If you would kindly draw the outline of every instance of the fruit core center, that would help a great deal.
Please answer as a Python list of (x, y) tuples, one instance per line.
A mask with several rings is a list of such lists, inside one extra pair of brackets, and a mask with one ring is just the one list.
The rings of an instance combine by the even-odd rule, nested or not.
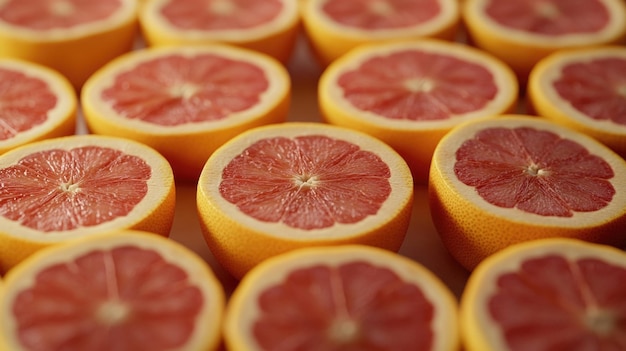
[(53, 1), (50, 5), (50, 10), (52, 14), (59, 16), (68, 16), (72, 15), (75, 11), (74, 7), (70, 1), (60, 0), (58, 1)]
[(109, 326), (113, 326), (121, 324), (122, 322), (126, 320), (130, 313), (130, 308), (125, 304), (118, 300), (108, 300), (100, 305), (96, 313), (96, 317), (98, 321), (104, 325)]
[(548, 175), (548, 170), (540, 168), (539, 166), (533, 163), (526, 168), (526, 173), (532, 176), (544, 176)]
[(540, 1), (535, 4), (535, 13), (541, 17), (551, 19), (557, 18), (560, 14), (558, 7), (551, 2), (545, 1)]
[(188, 99), (195, 95), (199, 89), (197, 85), (187, 83), (185, 84), (174, 85), (170, 90), (170, 92), (173, 96), (182, 98), (183, 99)]
[(617, 321), (615, 316), (611, 313), (607, 311), (596, 309), (591, 309), (585, 316), (585, 323), (588, 328), (597, 335), (604, 336), (610, 335), (614, 331), (618, 321)]
[(433, 80), (425, 78), (413, 78), (411, 79), (407, 79), (404, 83), (405, 88), (414, 93), (421, 92), (430, 92), (434, 88), (435, 84)]
[(227, 0), (215, 0), (217, 1), (212, 1), (209, 6), (210, 6), (209, 10), (213, 13), (219, 15), (230, 15), (236, 13), (237, 9), (236, 5), (231, 1)]
[(360, 333), (360, 328), (358, 323), (354, 320), (350, 318), (338, 318), (333, 321), (329, 327), (328, 332), (328, 336), (330, 340), (338, 344), (348, 344), (353, 342), (359, 337)]
[(295, 177), (294, 181), (296, 186), (300, 189), (308, 189), (316, 186), (319, 182), (319, 181), (318, 177), (314, 175), (304, 174), (303, 175), (299, 175)]
[(67, 193), (72, 194), (72, 195), (79, 192), (80, 190), (79, 184), (75, 182), (64, 182), (59, 185), (59, 189), (64, 192)]
[(382, 16), (390, 16), (394, 14), (394, 8), (390, 5), (388, 1), (372, 1), (369, 5), (369, 11), (374, 14)]

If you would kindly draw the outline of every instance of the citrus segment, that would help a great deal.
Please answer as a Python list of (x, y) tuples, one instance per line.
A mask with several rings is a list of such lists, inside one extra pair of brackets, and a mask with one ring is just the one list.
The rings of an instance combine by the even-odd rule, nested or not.
[(396, 42), (365, 45), (351, 51), (331, 64), (322, 74), (318, 87), (318, 98), (321, 114), (326, 122), (362, 131), (381, 139), (400, 153), (411, 167), (416, 183), (425, 184), (428, 178), (428, 171), (434, 149), (439, 140), (455, 125), (468, 120), (511, 112), (515, 109), (518, 98), (518, 84), (514, 73), (503, 63), (492, 57), (466, 45), (434, 40), (422, 39), (418, 41)]
[(216, 42), (240, 46), (267, 54), (284, 63), (290, 59), (298, 35), (300, 19), (299, 4), (292, 0), (175, 0), (156, 0), (147, 2), (141, 9), (139, 17), (143, 33), (149, 45), (189, 45), (208, 44)]
[(132, 49), (137, 31), (137, 0), (105, 0), (95, 3), (77, 0), (50, 1), (44, 0), (8, 0), (0, 3), (0, 57), (11, 57), (35, 62), (52, 68), (67, 77), (75, 88), (80, 88), (85, 80), (98, 68), (113, 58)]
[(3, 185), (0, 189), (0, 222), (2, 226), (0, 252), (0, 270), (4, 272), (40, 248), (65, 241), (106, 231), (129, 228), (146, 230), (168, 236), (173, 221), (175, 201), (175, 193), (172, 171), (166, 160), (155, 151), (144, 145), (123, 139), (87, 135), (55, 138), (26, 145), (3, 154), (0, 158), (0, 176), (3, 180)]
[(86, 238), (42, 250), (23, 262), (6, 275), (4, 289), (1, 295), (1, 313), (0, 342), (5, 350), (141, 350), (216, 350), (220, 340), (220, 329), (224, 304), (224, 293), (220, 284), (206, 263), (185, 247), (175, 242), (147, 232), (133, 231), (120, 231)]
[(457, 350), (459, 345), (456, 300), (445, 285), (429, 271), (416, 262), (391, 252), (368, 246), (349, 245), (340, 247), (323, 247), (299, 249), (267, 260), (249, 272), (234, 291), (227, 310), (224, 329), (226, 345), (231, 349), (244, 350), (266, 350), (271, 349), (294, 350), (404, 350), (412, 349), (427, 350)]
[(255, 128), (231, 140), (215, 152), (206, 163), (198, 182), (197, 203), (202, 229), (209, 247), (218, 260), (233, 276), (240, 278), (251, 268), (266, 258), (300, 247), (336, 244), (359, 243), (382, 247), (394, 251), (399, 249), (407, 230), (412, 206), (413, 186), (409, 169), (400, 156), (382, 142), (367, 135), (324, 124), (294, 122)]
[(462, 11), (470, 39), (473, 44), (508, 63), (519, 75), (520, 81), (525, 82), (531, 69), (539, 60), (553, 52), (563, 49), (617, 43), (623, 42), (626, 37), (626, 5), (620, 0), (603, 0), (581, 1), (559, 0), (537, 1), (469, 0), (464, 2)]
[(577, 349), (596, 350), (623, 349), (626, 345), (624, 322), (626, 318), (623, 306), (626, 287), (623, 283), (626, 276), (626, 253), (614, 248), (571, 239), (558, 238), (537, 240), (522, 244), (517, 244), (496, 254), (482, 262), (471, 275), (461, 300), (461, 328), (466, 351), (501, 350), (505, 351), (544, 350), (554, 348), (572, 350)]
[(340, 57), (351, 49), (363, 44), (393, 40), (402, 40), (422, 38), (436, 38), (448, 40), (455, 39), (460, 20), (460, 12), (457, 0), (421, 0), (417, 1), (395, 0), (355, 0), (351, 1), (333, 0), (312, 0), (302, 3), (302, 19), (307, 38), (320, 63), (325, 66)]
[(87, 81), (81, 95), (86, 123), (89, 130), (94, 133), (129, 138), (149, 145), (165, 156), (171, 164), (177, 177), (183, 180), (196, 180), (206, 160), (214, 150), (226, 141), (247, 129), (265, 124), (283, 122), (287, 118), (290, 96), (290, 78), (285, 68), (272, 58), (252, 51), (221, 45), (210, 46), (168, 47), (141, 49), (118, 58), (101, 69)]
[(77, 97), (74, 90), (66, 78), (56, 72), (45, 67), (22, 60), (6, 59), (0, 59), (0, 154), (21, 145), (40, 140), (74, 134), (76, 129)]
[(562, 50), (543, 59), (536, 65), (530, 75), (527, 95), (531, 106), (536, 113), (553, 121), (578, 130), (591, 136), (604, 143), (622, 156), (626, 158), (626, 117), (622, 112), (626, 110), (626, 48), (619, 46), (604, 46), (585, 49)]
[(620, 244), (620, 231), (626, 223), (626, 161), (599, 142), (573, 130), (534, 117), (504, 116), (466, 123), (455, 128), (443, 139), (435, 151), (431, 170), (429, 191), (431, 214), (435, 226), (448, 250), (463, 266), (471, 270), (484, 258), (514, 243), (546, 237), (572, 237), (600, 243)]

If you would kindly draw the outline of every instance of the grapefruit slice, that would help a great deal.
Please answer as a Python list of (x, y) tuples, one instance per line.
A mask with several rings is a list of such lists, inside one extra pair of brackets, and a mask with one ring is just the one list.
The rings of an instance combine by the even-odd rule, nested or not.
[(195, 182), (205, 162), (213, 151), (227, 140), (252, 127), (286, 121), (290, 99), (290, 77), (285, 67), (270, 57), (250, 50), (214, 44), (205, 46), (165, 47), (140, 49), (112, 61), (93, 75), (85, 84), (81, 96), (87, 128), (93, 133), (123, 137), (139, 141), (154, 148), (166, 157), (171, 164), (178, 179)]
[(292, 122), (255, 128), (236, 137), (222, 146), (208, 160), (199, 178), (197, 190), (197, 203), (201, 227), (209, 248), (220, 264), (236, 278), (240, 278), (258, 263), (277, 254), (301, 247), (355, 243), (381, 247), (393, 251), (399, 250), (407, 231), (412, 208), (413, 184), (410, 172), (404, 160), (384, 143), (370, 136), (347, 129), (319, 123)]
[(457, 300), (445, 285), (433, 274), (420, 264), (405, 257), (379, 248), (357, 245), (334, 247), (303, 248), (269, 259), (250, 271), (235, 290), (229, 302), (224, 325), (226, 346), (233, 350), (391, 350), (456, 351), (460, 347), (457, 326)]
[(615, 248), (572, 239), (556, 238), (537, 240), (512, 246), (484, 260), (471, 275), (462, 296), (460, 313), (461, 327), (466, 351), (583, 350), (593, 351), (626, 349), (626, 330), (624, 326), (626, 315), (624, 308), (626, 292), (626, 253)]
[(157, 0), (145, 2), (140, 12), (139, 18), (144, 36), (149, 45), (193, 45), (219, 42), (235, 45), (265, 53), (284, 63), (288, 62), (294, 48), (299, 31), (300, 15), (298, 2), (293, 0)]
[(472, 119), (512, 112), (516, 107), (518, 96), (518, 85), (515, 75), (506, 65), (489, 55), (465, 45), (443, 41), (421, 39), (417, 41), (380, 43), (365, 45), (353, 50), (333, 63), (323, 72), (318, 85), (318, 98), (321, 114), (326, 122), (362, 131), (383, 140), (403, 156), (412, 170), (416, 183), (425, 184), (428, 178), (428, 171), (434, 149), (441, 137), (457, 124)]
[(594, 48), (562, 50), (541, 60), (531, 72), (527, 95), (533, 109), (536, 113), (549, 119), (585, 133), (604, 143), (623, 157), (626, 157), (626, 86), (626, 46), (603, 46)]
[(622, 0), (592, 0), (588, 1), (554, 0), (536, 1), (532, 0), (514, 1), (484, 0), (468, 0), (464, 2), (462, 11), (468, 34), (473, 44), (508, 63), (518, 74), (521, 82), (525, 82), (533, 66), (541, 59), (551, 53), (563, 49), (623, 42), (626, 36), (626, 6)]
[(57, 72), (43, 66), (26, 61), (5, 58), (0, 60), (0, 154), (19, 146), (32, 142), (44, 139), (71, 135), (75, 133), (77, 112), (77, 97), (73, 88), (66, 78)]
[(626, 224), (626, 162), (610, 149), (596, 140), (573, 130), (536, 117), (516, 116), (504, 116), (468, 122), (455, 128), (441, 140), (434, 153), (429, 186), (430, 207), (432, 220), (444, 243), (454, 258), (470, 270), (486, 257), (506, 247), (519, 242), (548, 237), (568, 237), (606, 244), (623, 245), (623, 230)]
[(307, 0), (302, 3), (302, 21), (306, 36), (317, 58), (324, 67), (353, 48), (362, 44), (394, 40), (423, 38), (425, 37), (449, 40), (455, 39), (460, 22), (460, 13), (458, 0), (353, 0), (349, 1), (341, 0)]
[(84, 81), (98, 68), (113, 58), (132, 49), (137, 33), (137, 0), (100, 0), (96, 2), (77, 0), (5, 0), (0, 3), (0, 57), (9, 57), (29, 60), (52, 68), (66, 76), (77, 89), (81, 87)]
[(142, 144), (128, 140), (94, 135), (83, 135), (49, 139), (32, 143), (14, 149), (0, 156), (0, 177), (2, 184), (0, 191), (0, 272), (4, 272), (40, 248), (81, 237), (108, 231), (128, 228), (148, 231), (167, 236), (172, 225), (175, 205), (175, 192), (172, 170), (166, 160), (154, 150)]
[(224, 306), (224, 291), (208, 264), (185, 247), (172, 240), (142, 231), (116, 231), (74, 241), (45, 249), (30, 257), (6, 275), (4, 287), (0, 299), (0, 348), (13, 351), (40, 350), (164, 350), (217, 350), (220, 340), (220, 330)]

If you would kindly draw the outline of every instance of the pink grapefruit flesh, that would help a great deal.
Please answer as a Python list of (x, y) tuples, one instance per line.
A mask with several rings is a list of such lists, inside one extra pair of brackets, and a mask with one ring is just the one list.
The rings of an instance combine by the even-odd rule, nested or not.
[(66, 29), (81, 25), (99, 21), (107, 19), (119, 9), (122, 5), (121, 0), (100, 0), (96, 1), (82, 0), (62, 0), (58, 1), (40, 0), (6, 0), (0, 8), (0, 19), (5, 22), (20, 27), (36, 30)]
[(143, 350), (159, 351), (176, 349), (185, 345), (193, 331), (196, 315), (205, 301), (199, 288), (190, 283), (188, 275), (184, 270), (164, 260), (158, 252), (128, 245), (116, 247), (110, 250), (93, 250), (69, 262), (51, 265), (38, 273), (32, 284), (17, 295), (13, 304), (12, 313), (17, 325), (18, 338), (25, 348), (31, 350), (116, 350), (120, 351)]
[(431, 350), (434, 342), (434, 332), (430, 327), (434, 317), (434, 308), (417, 285), (406, 283), (392, 270), (363, 261), (354, 261), (335, 266), (318, 265), (294, 270), (282, 282), (267, 289), (260, 294), (258, 301), (260, 315), (254, 324), (253, 335), (264, 350), (277, 349), (286, 344), (299, 345), (301, 351), (312, 350)]
[(411, 120), (438, 120), (450, 118), (451, 116), (480, 110), (496, 96), (498, 89), (492, 73), (480, 65), (439, 53), (431, 53), (418, 50), (405, 50), (368, 59), (355, 69), (341, 74), (337, 83), (343, 89), (345, 99), (358, 109), (371, 112), (390, 119)]
[(360, 222), (367, 216), (376, 214), (391, 193), (390, 170), (386, 163), (373, 153), (361, 149), (352, 143), (320, 135), (312, 135), (292, 138), (279, 137), (264, 139), (253, 144), (235, 158), (224, 168), (220, 185), (220, 194), (228, 201), (236, 205), (243, 212), (252, 217), (265, 222), (281, 222), (291, 227), (308, 230), (318, 229), (330, 227), (337, 223), (347, 224)]
[(610, 180), (614, 175), (611, 166), (601, 158), (590, 153), (586, 148), (572, 140), (562, 138), (551, 132), (527, 127), (511, 128), (490, 128), (480, 131), (471, 139), (464, 142), (456, 153), (455, 173), (459, 180), (465, 184), (476, 188), (479, 195), (488, 202), (494, 205), (507, 208), (516, 208), (523, 211), (544, 216), (572, 217), (576, 212), (592, 212), (603, 208), (609, 204), (616, 192)]
[(102, 91), (102, 98), (110, 103), (116, 112), (129, 119), (135, 119), (162, 126), (172, 126), (218, 120), (223, 119), (235, 113), (249, 109), (260, 102), (260, 97), (269, 88), (269, 81), (261, 68), (249, 63), (209, 54), (200, 54), (193, 56), (171, 55), (140, 63), (135, 67), (117, 75), (112, 86)]
[(87, 146), (67, 150), (55, 149), (34, 153), (23, 158), (15, 164), (0, 170), (0, 177), (4, 185), (0, 188), (0, 215), (30, 228), (44, 232), (69, 230), (97, 225), (128, 214), (146, 195), (148, 188), (147, 182), (151, 175), (151, 168), (139, 157), (125, 154), (120, 151), (102, 147)]
[(626, 125), (626, 58), (597, 58), (589, 61), (566, 64), (561, 70), (560, 77), (552, 83), (558, 94), (580, 112), (593, 119), (613, 122), (617, 124)]
[(178, 0), (167, 3), (161, 10), (161, 15), (165, 17), (172, 25), (184, 30), (217, 30), (244, 29), (253, 28), (268, 23), (277, 18), (282, 10), (283, 5), (281, 1), (275, 0)]
[(0, 68), (0, 140), (8, 140), (20, 133), (28, 130), (45, 122), (48, 118), (48, 113), (58, 104), (58, 99), (43, 80), (28, 76), (18, 71)]
[(493, 0), (488, 2), (484, 12), (492, 19), (504, 27), (537, 34), (554, 36), (569, 35), (579, 33), (592, 33), (600, 31), (609, 24), (610, 13), (600, 0), (546, 0), (542, 1), (532, 0), (511, 1), (503, 0)]
[[(495, 291), (488, 299), (488, 312), (499, 326), (510, 351), (533, 351), (553, 349), (566, 350), (619, 350), (626, 349), (626, 303), (623, 297), (626, 296), (626, 269), (595, 258), (567, 259), (558, 255), (547, 255), (525, 260), (517, 271), (504, 274), (498, 277)], [(548, 344), (553, 348), (545, 348)]]
[(376, 30), (393, 29), (415, 26), (436, 18), (441, 12), (439, 1), (435, 0), (353, 0), (349, 1), (341, 0), (330, 0), (323, 5), (322, 10), (332, 20), (345, 26), (362, 29)]

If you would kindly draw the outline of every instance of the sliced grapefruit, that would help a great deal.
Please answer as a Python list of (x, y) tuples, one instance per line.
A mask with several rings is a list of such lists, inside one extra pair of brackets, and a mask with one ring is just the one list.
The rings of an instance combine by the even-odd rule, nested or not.
[(394, 40), (423, 38), (425, 37), (449, 40), (455, 39), (460, 21), (460, 12), (457, 0), (355, 0), (348, 1), (342, 0), (307, 0), (302, 3), (302, 16), (303, 26), (310, 44), (320, 63), (325, 66), (353, 48), (362, 44)]
[(441, 140), (434, 153), (429, 186), (431, 216), (434, 224), (448, 250), (463, 266), (471, 270), (486, 257), (510, 245), (528, 240), (550, 237), (570, 237), (594, 242), (618, 245), (624, 243), (623, 230), (626, 226), (626, 161), (600, 142), (583, 134), (537, 117), (515, 116), (503, 116), (479, 121), (468, 122), (455, 128)]
[(330, 65), (322, 74), (318, 87), (318, 97), (321, 114), (326, 122), (366, 132), (382, 140), (391, 146), (403, 156), (412, 170), (416, 183), (426, 184), (433, 151), (441, 137), (457, 124), (471, 119), (513, 112), (518, 101), (518, 84), (514, 73), (503, 63), (487, 54), (465, 45), (443, 41), (421, 39), (417, 40), (364, 45), (351, 51)]
[(219, 42), (235, 45), (265, 53), (284, 63), (288, 62), (294, 48), (299, 31), (300, 15), (298, 2), (293, 0), (156, 0), (146, 2), (140, 12), (139, 19), (145, 39), (149, 45), (195, 45)]
[(51, 67), (66, 76), (76, 88), (80, 88), (85, 80), (98, 68), (113, 58), (132, 49), (138, 29), (137, 16), (137, 0), (100, 0), (96, 2), (80, 0), (6, 0), (0, 2), (0, 57), (10, 57), (28, 60)]
[(325, 350), (385, 350), (456, 351), (460, 347), (457, 326), (457, 300), (440, 279), (415, 261), (388, 251), (368, 246), (349, 245), (337, 247), (305, 248), (277, 256), (262, 263), (246, 275), (234, 292), (228, 306), (224, 325), (226, 346), (233, 350), (298, 350), (302, 351)]
[(626, 46), (603, 46), (594, 48), (562, 50), (543, 59), (536, 65), (530, 75), (527, 96), (535, 113), (585, 133), (604, 143), (622, 156), (626, 158)]
[(177, 350), (217, 350), (220, 340), (220, 331), (224, 305), (224, 293), (221, 285), (207, 264), (187, 248), (171, 240), (147, 232), (135, 231), (118, 231), (90, 237), (45, 249), (30, 257), (6, 275), (4, 289), (0, 295), (0, 349), (16, 351), (51, 350), (79, 351), (86, 350), (150, 350), (154, 351)]
[(65, 77), (53, 70), (27, 61), (4, 58), (0, 60), (0, 154), (19, 146), (39, 140), (75, 134), (76, 129), (77, 107), (77, 96), (72, 86)]
[(171, 164), (178, 179), (196, 181), (205, 162), (213, 151), (227, 140), (252, 127), (286, 121), (290, 99), (290, 77), (284, 66), (270, 57), (250, 50), (215, 44), (203, 46), (165, 47), (140, 49), (122, 56), (108, 64), (93, 75), (85, 84), (81, 96), (87, 127), (92, 133), (124, 137), (145, 143), (163, 154)]
[(395, 251), (399, 250), (407, 231), (411, 213), (413, 194), (413, 181), (406, 163), (395, 151), (379, 140), (358, 132), (325, 124), (292, 122), (255, 128), (238, 136), (225, 144), (209, 158), (198, 181), (197, 202), (202, 230), (210, 250), (217, 259), (234, 277), (239, 278), (260, 262), (277, 254), (301, 247), (355, 243), (376, 246)]
[(593, 351), (626, 349), (626, 312), (624, 308), (626, 301), (626, 253), (615, 248), (572, 239), (555, 238), (538, 240), (512, 246), (484, 260), (471, 275), (462, 297), (460, 318), (465, 351), (491, 351), (585, 350)]
[(175, 192), (172, 170), (166, 160), (154, 150), (142, 144), (125, 139), (91, 135), (83, 135), (49, 139), (32, 143), (14, 149), (0, 156), (0, 229), (0, 272), (4, 272), (40, 248), (77, 238), (113, 230), (129, 228), (148, 231), (168, 236), (172, 225), (175, 205)]
[(518, 73), (520, 81), (524, 82), (533, 66), (541, 59), (551, 53), (562, 49), (623, 42), (626, 37), (626, 6), (622, 0), (593, 0), (583, 1), (561, 0), (544, 0), (540, 1), (530, 0), (515, 1), (497, 0), (466, 0), (463, 5), (463, 17), (471, 42), (480, 48), (498, 57), (507, 63)]

